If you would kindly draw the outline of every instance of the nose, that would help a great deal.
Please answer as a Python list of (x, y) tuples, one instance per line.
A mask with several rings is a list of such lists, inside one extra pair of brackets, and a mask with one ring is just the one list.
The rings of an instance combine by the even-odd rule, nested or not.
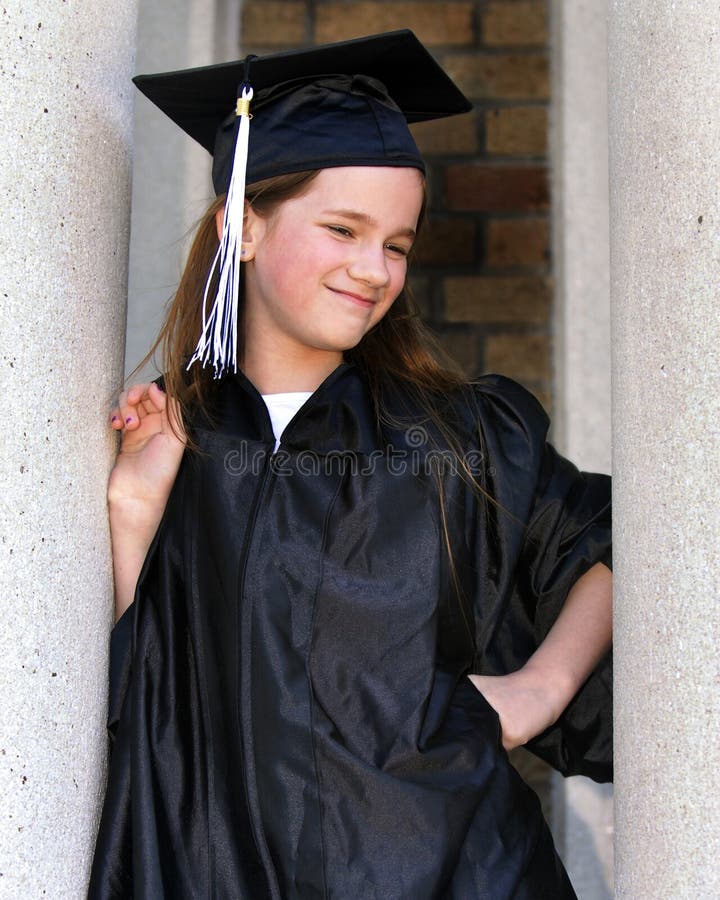
[(384, 246), (376, 246), (368, 244), (358, 245), (358, 252), (347, 268), (351, 278), (365, 283), (374, 288), (383, 288), (389, 283), (390, 278)]

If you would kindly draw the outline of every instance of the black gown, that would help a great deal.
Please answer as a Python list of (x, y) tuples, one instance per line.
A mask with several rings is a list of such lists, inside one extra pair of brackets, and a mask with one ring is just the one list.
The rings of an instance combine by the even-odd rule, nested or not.
[[(553, 846), (536, 797), (512, 767), (502, 746), (498, 716), (466, 676), (468, 672), (502, 674), (520, 668), (550, 629), (572, 584), (598, 560), (610, 564), (609, 478), (580, 473), (546, 443), (547, 417), (528, 392), (509, 380), (490, 375), (446, 402), (467, 446), (466, 460), (492, 501), (452, 470), (427, 423), (378, 425), (366, 383), (357, 367), (344, 363), (329, 376), (287, 426), (277, 455), (266, 404), (244, 375), (229, 377), (220, 384), (213, 425), (197, 420), (192, 431), (199, 451), (186, 453), (138, 584), (135, 600), (112, 634), (110, 728), (113, 743), (107, 790), (91, 877), (89, 897), (244, 900), (332, 898), (394, 900), (544, 898), (559, 900), (575, 896)], [(531, 749), (565, 774), (584, 773), (597, 780), (611, 779), (611, 661), (607, 655), (557, 723), (531, 743)], [(397, 389), (384, 398), (401, 419), (412, 407)], [(441, 504), (432, 470), (445, 463)]]

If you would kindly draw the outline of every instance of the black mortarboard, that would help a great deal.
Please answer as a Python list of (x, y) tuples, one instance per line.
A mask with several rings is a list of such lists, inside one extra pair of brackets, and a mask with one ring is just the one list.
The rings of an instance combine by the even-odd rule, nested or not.
[(147, 97), (214, 156), (213, 181), (216, 193), (227, 193), (225, 223), (218, 258), (220, 265), (218, 294), (210, 315), (204, 319), (203, 335), (193, 360), (212, 361), (217, 375), (235, 364), (239, 275), (238, 250), (242, 236), (244, 186), (278, 175), (343, 166), (409, 166), (424, 170), (424, 165), (407, 124), (468, 112), (472, 106), (410, 30), (402, 30), (323, 46), (162, 74), (137, 76), (133, 81)]
[(217, 194), (228, 190), (235, 141), (235, 106), (243, 83), (251, 84), (254, 92), (246, 184), (279, 174), (348, 165), (407, 165), (424, 168), (406, 124), (468, 112), (472, 106), (411, 31), (403, 30), (323, 46), (162, 74), (137, 76), (133, 81), (147, 97), (214, 156), (213, 179)]

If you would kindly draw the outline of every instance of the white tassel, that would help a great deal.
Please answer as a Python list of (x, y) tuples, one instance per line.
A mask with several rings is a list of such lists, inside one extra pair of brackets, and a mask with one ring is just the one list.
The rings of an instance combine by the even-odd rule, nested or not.
[[(231, 177), (226, 199), (222, 237), (206, 283), (203, 299), (203, 329), (195, 351), (187, 368), (197, 361), (204, 367), (209, 361), (213, 366), (215, 379), (221, 378), (228, 369), (237, 372), (238, 313), (241, 271), (240, 257), (243, 232), (244, 209), (250, 118), (250, 102), (253, 96), (253, 88), (244, 85), (241, 96), (237, 102), (237, 115), (240, 119), (239, 131), (235, 147)], [(217, 293), (210, 313), (206, 316), (208, 293), (218, 261), (220, 266)]]

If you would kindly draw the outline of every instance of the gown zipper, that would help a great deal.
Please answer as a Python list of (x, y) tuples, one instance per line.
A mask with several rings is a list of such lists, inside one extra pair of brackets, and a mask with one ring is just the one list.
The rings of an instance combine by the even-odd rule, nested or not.
[(240, 684), (240, 700), (238, 713), (240, 736), (245, 762), (243, 775), (249, 816), (254, 840), (267, 877), (272, 900), (282, 900), (276, 871), (265, 839), (257, 796), (252, 728), (251, 642), (252, 604), (245, 598), (245, 584), (249, 558), (254, 539), (260, 508), (268, 486), (274, 475), (273, 462), (278, 450), (272, 449), (267, 453), (261, 482), (256, 493), (250, 520), (249, 535), (241, 562), (238, 585), (240, 638), (237, 676)]

